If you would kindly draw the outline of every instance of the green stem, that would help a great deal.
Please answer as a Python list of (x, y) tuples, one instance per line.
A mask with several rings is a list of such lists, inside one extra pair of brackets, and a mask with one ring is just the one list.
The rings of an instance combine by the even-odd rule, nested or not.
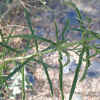
[(73, 83), (71, 88), (70, 97), (69, 95), (69, 100), (72, 100), (72, 97), (74, 93), (76, 85), (78, 78), (80, 70), (80, 68), (82, 64), (83, 57), (85, 49), (83, 45), (82, 52), (80, 54), (77, 68), (76, 69), (74, 78)]

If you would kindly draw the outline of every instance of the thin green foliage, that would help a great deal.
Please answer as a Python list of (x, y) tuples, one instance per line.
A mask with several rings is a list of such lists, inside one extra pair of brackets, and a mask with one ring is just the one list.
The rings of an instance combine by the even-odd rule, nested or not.
[(19, 53), (23, 52), (21, 51), (20, 51), (7, 45), (4, 43), (0, 42), (0, 46), (4, 47), (11, 51)]
[[(70, 24), (70, 20), (68, 19), (67, 18), (66, 23), (61, 33), (61, 36), (62, 40), (59, 39), (60, 34), (59, 33), (59, 29), (57, 24), (55, 20), (55, 24), (56, 42), (53, 41), (40, 36), (36, 35), (32, 27), (32, 22), (30, 17), (30, 13), (28, 12), (27, 8), (24, 8), (24, 12), (27, 23), (31, 34), (27, 35), (24, 34), (16, 35), (9, 34), (8, 36), (4, 36), (4, 35), (1, 30), (0, 33), (1, 39), (0, 43), (0, 46), (5, 49), (3, 49), (3, 53), (0, 55), (2, 59), (0, 59), (0, 60), (3, 64), (0, 65), (0, 90), (4, 84), (5, 85), (7, 86), (6, 82), (13, 77), (13, 75), (17, 72), (21, 70), (22, 72), (22, 100), (25, 100), (25, 75), (24, 70), (25, 70), (24, 66), (32, 61), (42, 65), (47, 78), (51, 93), (51, 97), (52, 96), (54, 95), (53, 90), (53, 85), (49, 75), (48, 68), (53, 68), (53, 67), (43, 61), (43, 55), (57, 51), (59, 55), (58, 62), (59, 60), (59, 86), (61, 95), (61, 99), (64, 100), (63, 81), (63, 67), (67, 65), (70, 61), (70, 55), (69, 51), (71, 51), (75, 53), (79, 56), (79, 59), (78, 64), (76, 69), (75, 74), (70, 93), (69, 100), (72, 100), (72, 96), (73, 96), (78, 79), (79, 74), (81, 66), (82, 66), (82, 62), (85, 61), (86, 63), (85, 69), (83, 75), (81, 79), (81, 81), (85, 79), (87, 71), (90, 65), (90, 58), (95, 56), (100, 53), (100, 49), (98, 47), (100, 46), (99, 44), (89, 45), (89, 42), (90, 44), (92, 40), (100, 39), (100, 34), (97, 33), (90, 30), (90, 28), (87, 28), (87, 30), (84, 26), (85, 23), (79, 10), (76, 5), (72, 2), (64, 2), (65, 5), (67, 5), (75, 10), (77, 14), (77, 19), (79, 22), (80, 28), (73, 28), (71, 29), (69, 25)], [(27, 56), (19, 57), (17, 56), (22, 53), (26, 53), (27, 49), (30, 49), (27, 47), (25, 47), (25, 51), (23, 52), (22, 51), (17, 49), (18, 48), (12, 48), (12, 47), (8, 45), (9, 40), (12, 39), (16, 38), (19, 37), (17, 38), (27, 39), (28, 43), (27, 45), (29, 45), (31, 40), (34, 40), (33, 44), (35, 43), (36, 53)], [(17, 61), (17, 60), (21, 60), (21, 64), (17, 67), (9, 74), (5, 76), (4, 75), (3, 70), (4, 72), (4, 68), (6, 68), (7, 64), (6, 62)], [(67, 36), (67, 30), (81, 32), (82, 36), (81, 40), (79, 41), (72, 42), (71, 40), (66, 37), (65, 39), (65, 33)], [(49, 44), (49, 45), (47, 48), (40, 51), (39, 49), (39, 45), (38, 41), (45, 42)], [(16, 52), (16, 57), (7, 59), (5, 57), (8, 51), (13, 51), (15, 54)], [(63, 54), (65, 54), (67, 58), (67, 60), (65, 64), (63, 66), (62, 62), (63, 58)], [(97, 52), (92, 55), (89, 54), (90, 49), (93, 49)], [(87, 22), (90, 23), (91, 23), (91, 19), (87, 17)], [(86, 53), (86, 57), (84, 59), (84, 56)], [(12, 0), (7, 0), (10, 1), (12, 2)], [(30, 48), (31, 50), (32, 48), (32, 47)]]
[(31, 14), (26, 10), (28, 9), (24, 8), (24, 12), (27, 23), (30, 30), (32, 34), (33, 35), (34, 35), (34, 31), (32, 27), (32, 20), (31, 22), (29, 15)]
[(80, 68), (82, 64), (83, 57), (85, 50), (85, 48), (83, 47), (81, 52), (79, 58), (78, 64), (76, 69), (74, 78), (71, 89), (70, 93), (69, 100), (72, 100), (72, 97), (74, 93), (76, 85), (78, 79), (79, 71), (80, 73)]
[[(59, 46), (59, 40), (60, 42), (59, 37), (59, 33), (57, 23), (55, 21), (56, 34), (56, 40), (57, 48), (59, 55), (59, 60), (58, 58), (59, 64), (59, 81), (60, 87), (59, 85), (60, 89), (61, 95), (62, 100), (64, 100), (64, 96), (63, 87), (63, 67), (62, 60), (62, 56)], [(64, 36), (64, 33), (63, 34)]]
[(64, 35), (67, 30), (69, 30), (69, 26), (70, 22), (68, 18), (67, 20), (63, 30), (62, 31), (62, 40), (65, 40), (65, 36)]
[[(0, 83), (0, 87), (2, 87), (3, 82), (8, 89), (8, 85), (6, 81), (4, 80), (6, 76), (4, 72), (7, 72), (5, 71), (9, 70), (7, 64), (8, 63), (4, 61), (1, 65), (0, 68), (0, 79), (1, 79)], [(2, 48), (2, 54), (1, 59), (4, 59), (7, 53), (7, 49), (5, 47), (8, 47), (7, 45), (3, 45), (5, 44), (8, 44), (9, 39), (8, 37), (5, 41), (4, 32), (3, 34), (2, 30), (0, 30), (1, 42), (2, 45), (5, 46), (3, 47)], [(5, 43), (3, 44), (2, 43)]]
[(63, 65), (66, 66), (70, 63), (70, 54), (65, 50), (61, 51), (66, 55), (67, 59), (66, 63)]
[[(53, 88), (52, 83), (50, 79), (50, 77), (48, 73), (48, 71), (46, 65), (47, 64), (44, 64), (42, 59), (40, 55), (39, 59), (40, 58), (44, 69), (45, 73), (46, 74), (49, 85), (50, 87), (52, 97), (53, 95)], [(34, 32), (32, 28), (31, 20), (30, 19), (29, 14), (26, 8), (23, 9), (25, 9), (26, 19), (28, 23), (29, 27), (30, 30), (33, 36), (34, 36)], [(39, 53), (38, 47), (38, 43), (35, 37), (34, 38), (35, 40), (35, 44), (37, 53)]]
[(80, 45), (84, 46), (83, 47), (81, 51), (80, 50), (79, 60), (75, 73), (75, 74), (72, 86), (70, 93), (69, 100), (72, 100), (72, 97), (74, 93), (76, 85), (78, 79), (79, 71), (80, 73), (80, 68), (82, 64), (82, 62), (84, 58), (83, 58), (85, 51), (86, 53), (86, 58), (87, 56), (86, 62), (86, 66), (83, 76), (81, 80), (83, 80), (86, 74), (88, 68), (90, 64), (89, 55), (89, 50), (88, 46), (86, 46), (85, 38), (86, 40), (85, 36), (86, 38), (86, 34), (90, 34), (96, 37), (97, 38), (98, 37), (97, 34), (93, 34), (93, 32), (88, 31), (90, 30), (86, 30), (85, 26), (84, 28), (84, 22), (83, 22), (81, 14), (79, 10), (76, 5), (72, 2), (64, 2), (64, 4), (69, 6), (75, 9), (75, 10), (77, 14), (77, 17), (79, 18), (77, 18), (80, 24), (80, 29), (75, 29), (75, 28), (71, 30), (78, 31), (80, 31), (82, 34), (82, 38), (80, 42)]
[(58, 35), (59, 32), (58, 27), (56, 22), (55, 20), (55, 24), (56, 34), (56, 41), (58, 44), (59, 40), (59, 33)]
[(31, 39), (35, 38), (35, 40), (40, 40), (44, 42), (51, 43), (49, 44), (56, 45), (54, 44), (56, 43), (51, 40), (49, 40), (43, 37), (36, 35), (27, 35), (21, 34), (23, 35), (15, 35), (10, 37), (13, 38), (17, 38), (17, 37), (25, 39)]
[[(83, 75), (80, 80), (81, 81), (85, 79), (87, 72), (88, 69), (90, 65), (90, 61), (89, 57), (90, 55), (89, 50), (89, 46), (88, 48), (90, 41), (87, 39), (89, 38), (89, 34), (87, 33), (85, 33), (83, 38), (85, 39), (84, 46), (86, 54), (86, 64), (85, 69)], [(88, 24), (88, 28), (89, 28), (91, 21), (87, 21), (90, 22)]]
[(25, 70), (24, 66), (21, 70), (22, 72), (22, 100), (25, 100), (25, 76), (24, 71), (25, 73), (24, 69)]
[(84, 72), (80, 80), (81, 81), (85, 79), (88, 69), (90, 65), (89, 53), (89, 49), (87, 47), (86, 50), (86, 64)]
[(14, 69), (15, 70), (11, 72), (5, 79), (5, 80), (9, 80), (15, 73), (21, 70), (24, 66), (25, 65), (30, 61), (32, 60), (33, 56), (31, 57), (26, 60), (20, 65)]
[(53, 96), (53, 87), (52, 82), (49, 75), (47, 68), (48, 68), (47, 65), (48, 64), (43, 63), (42, 57), (41, 59), (40, 57), (42, 65), (44, 70), (47, 77), (48, 82), (50, 87), (51, 92), (51, 96)]
[(63, 68), (62, 59), (62, 55), (60, 51), (59, 54), (59, 61), (58, 59), (59, 63), (59, 83), (60, 81), (59, 85), (60, 83), (60, 88), (62, 100), (64, 100), (64, 96), (63, 87)]
[(85, 29), (75, 28), (70, 29), (73, 31), (78, 31), (83, 32), (84, 30), (88, 31), (86, 32), (94, 37), (92, 38), (100, 39), (100, 34), (92, 31), (84, 28)]
[[(32, 35), (34, 35), (34, 29), (33, 31), (31, 20), (29, 16), (31, 14), (26, 10), (28, 9), (24, 8), (25, 16), (30, 30)], [(36, 49), (37, 53), (38, 51), (38, 44), (36, 39), (34, 37)]]

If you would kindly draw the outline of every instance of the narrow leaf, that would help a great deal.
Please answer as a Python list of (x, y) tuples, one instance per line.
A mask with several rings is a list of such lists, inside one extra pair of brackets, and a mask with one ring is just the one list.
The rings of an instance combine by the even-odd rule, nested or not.
[(69, 100), (72, 100), (72, 97), (74, 93), (76, 85), (78, 78), (78, 74), (79, 76), (80, 69), (82, 62), (85, 49), (84, 46), (81, 52), (79, 57), (79, 61), (76, 69), (74, 78), (71, 89), (70, 93)]

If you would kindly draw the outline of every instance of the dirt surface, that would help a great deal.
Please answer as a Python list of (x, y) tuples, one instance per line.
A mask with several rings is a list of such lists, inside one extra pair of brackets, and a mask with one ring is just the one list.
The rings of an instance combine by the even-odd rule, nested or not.
[[(33, 87), (33, 91), (31, 90), (27, 90), (26, 96), (26, 100), (61, 100), (61, 97), (59, 91), (59, 69), (58, 62), (57, 57), (58, 59), (58, 54), (54, 52), (54, 53), (44, 57), (44, 61), (53, 66), (55, 68), (49, 69), (48, 69), (50, 76), (51, 79), (53, 83), (54, 91), (54, 95), (52, 98), (50, 95), (50, 90), (47, 79), (43, 70), (43, 68), (41, 65), (33, 64), (32, 69), (33, 75), (35, 78), (35, 83)], [(57, 12), (55, 13), (54, 13), (51, 11), (45, 11), (42, 9), (38, 9), (34, 7), (31, 8), (31, 18), (34, 30), (35, 30), (38, 35), (45, 37), (52, 40), (55, 40), (55, 35), (54, 20), (56, 17), (56, 20), (60, 29), (59, 32), (61, 32), (62, 27), (63, 29), (64, 23), (63, 18), (67, 19), (66, 18), (68, 17), (66, 13), (70, 12), (71, 11), (72, 13), (70, 14), (74, 14), (73, 10), (71, 9), (69, 10), (69, 9), (65, 11), (67, 8), (55, 1), (55, 3), (53, 3), (47, 4), (51, 7)], [(2, 27), (3, 31), (8, 33), (11, 34), (11, 30), (14, 24), (18, 25), (15, 29), (13, 33), (14, 34), (21, 34), (22, 32), (25, 34), (30, 34), (30, 32), (27, 26), (23, 11), (23, 7), (21, 7), (17, 10), (20, 12), (14, 12), (16, 11), (16, 7), (14, 7), (14, 8), (5, 18), (1, 24), (1, 29)], [(100, 81), (100, 77), (94, 78), (89, 77), (87, 76), (85, 80), (82, 82), (78, 81), (77, 88), (76, 86), (75, 93), (80, 95), (83, 98), (79, 100), (100, 100), (100, 87), (99, 85)], [(79, 0), (71, 0), (76, 3), (76, 4), (80, 9), (80, 10), (93, 19), (93, 23), (90, 28), (97, 32), (100, 32), (100, 18), (99, 20), (100, 14), (100, 0), (91, 0), (93, 1), (88, 0), (83, 0), (85, 1)], [(63, 79), (65, 100), (68, 100), (68, 97), (67, 97), (70, 91), (72, 82), (73, 82), (74, 73), (69, 72), (68, 74), (64, 74), (64, 78)], [(26, 40), (22, 40), (18, 38), (18, 39), (11, 41), (10, 45), (14, 47), (18, 47), (19, 48), (24, 49), (25, 45), (27, 45), (25, 41), (28, 41)], [(80, 37), (79, 33), (76, 33), (74, 37), (72, 34), (68, 36), (74, 40), (79, 40), (80, 38)], [(72, 25), (72, 27), (79, 27), (77, 26), (79, 25), (75, 24), (76, 20), (73, 20)], [(21, 94), (20, 94), (13, 100), (20, 100)], [(46, 45), (42, 44), (40, 47), (41, 49), (45, 48)], [(76, 61), (77, 63), (78, 58), (75, 54), (73, 54)], [(83, 69), (80, 74), (79, 79), (80, 79)], [(33, 51), (28, 51), (28, 53), (31, 53)], [(8, 100), (12, 100), (10, 99), (5, 99)], [(100, 60), (98, 60), (99, 61), (100, 63)]]

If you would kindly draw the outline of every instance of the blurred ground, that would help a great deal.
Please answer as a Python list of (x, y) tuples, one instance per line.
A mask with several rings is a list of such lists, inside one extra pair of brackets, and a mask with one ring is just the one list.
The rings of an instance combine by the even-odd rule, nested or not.
[[(38, 5), (38, 9), (32, 5), (31, 0), (22, 0), (26, 3), (24, 4), (30, 4), (26, 6), (28, 6), (31, 12), (31, 14), (30, 14), (34, 30), (35, 30), (38, 35), (45, 37), (52, 40), (55, 40), (55, 33), (54, 20), (56, 19), (58, 25), (60, 30), (58, 31), (60, 32), (64, 25), (67, 18), (70, 18), (72, 27), (78, 27), (78, 25), (76, 19), (76, 13), (72, 10), (74, 9), (68, 9), (70, 8), (64, 6), (55, 0), (55, 2), (49, 2), (47, 5), (53, 9), (55, 10), (55, 12), (51, 11), (46, 11), (48, 10), (41, 9), (39, 3), (37, 3)], [(61, 100), (60, 98), (59, 87), (59, 83), (58, 74), (59, 70), (58, 63), (57, 59), (58, 55), (57, 53), (52, 53), (54, 54), (50, 54), (49, 57), (47, 56), (44, 57), (46, 62), (51, 65), (54, 66), (54, 69), (49, 69), (49, 73), (52, 81), (53, 83), (54, 90), (54, 94), (55, 94), (53, 98), (50, 96), (50, 92), (49, 87), (45, 74), (41, 65), (37, 65), (33, 63), (32, 70), (34, 76), (36, 80), (35, 79), (35, 83), (33, 87), (33, 91), (27, 91), (26, 97), (27, 99), (25, 100), (36, 100), (34, 99), (41, 100)], [(26, 34), (30, 34), (30, 32), (27, 26), (23, 11), (23, 7), (22, 7), (18, 5), (16, 7), (16, 0), (15, 1), (13, 4), (12, 8), (9, 12), (2, 20), (0, 24), (2, 29), (3, 29), (4, 33), (11, 34), (12, 34), (11, 31), (14, 25), (16, 24), (15, 30), (14, 30), (13, 34), (22, 34), (20, 33)], [(99, 85), (100, 81), (100, 77), (91, 77), (87, 76), (87, 78), (82, 82), (78, 82), (75, 92), (77, 94), (83, 97), (79, 100), (100, 100), (100, 87)], [(96, 32), (100, 32), (100, 18), (99, 20), (100, 14), (100, 0), (72, 0), (80, 9), (82, 13), (84, 16), (87, 15), (92, 18), (93, 22), (93, 24), (91, 24), (91, 29), (95, 31)], [(71, 72), (67, 74), (64, 74), (64, 82), (65, 100), (68, 100), (67, 95), (69, 94), (71, 86), (73, 79), (74, 73), (71, 73)], [(23, 49), (26, 44), (27, 46), (27, 40), (15, 39), (17, 40), (12, 40), (10, 44), (11, 46), (21, 48)], [(80, 33), (75, 33), (73, 34), (75, 35), (71, 34), (68, 36), (72, 39), (70, 40), (79, 40), (80, 38)], [(6, 11), (8, 6), (4, 5), (3, 1), (0, 1), (0, 9), (2, 9), (5, 11), (0, 12), (0, 14)], [(16, 100), (20, 100), (21, 95), (19, 94), (16, 98)], [(47, 45), (41, 44), (40, 48), (43, 48)], [(75, 60), (78, 60), (76, 55), (74, 54), (73, 53)], [(100, 63), (100, 58), (98, 58), (98, 62)], [(98, 65), (98, 69), (100, 67), (99, 63)], [(81, 74), (81, 72), (79, 77), (80, 79)], [(97, 59), (94, 59), (94, 61), (96, 60), (97, 62)], [(100, 44), (100, 40), (98, 40), (99, 42)], [(29, 53), (31, 52), (30, 50)], [(10, 99), (5, 99), (8, 100)]]

